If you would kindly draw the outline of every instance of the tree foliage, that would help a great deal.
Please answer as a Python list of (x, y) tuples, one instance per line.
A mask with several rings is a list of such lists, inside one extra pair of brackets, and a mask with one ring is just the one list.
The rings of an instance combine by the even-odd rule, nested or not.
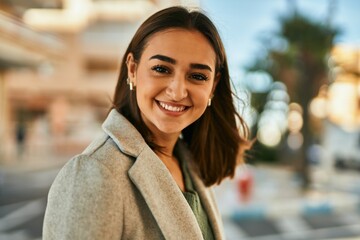
[[(305, 151), (312, 142), (312, 137), (309, 122), (309, 118), (308, 107), (311, 101), (318, 93), (320, 86), (327, 83), (328, 68), (327, 63), (328, 55), (333, 46), (335, 37), (340, 33), (339, 29), (330, 25), (325, 21), (321, 21), (313, 19), (296, 11), (294, 11), (289, 14), (279, 17), (279, 30), (263, 40), (266, 52), (255, 60), (247, 69), (249, 72), (262, 70), (270, 74), (275, 81), (282, 81), (286, 85), (292, 102), (297, 102), (302, 106), (304, 123), (302, 130), (304, 141), (302, 149), (302, 161), (299, 168), (304, 180), (304, 185), (308, 185), (309, 180), (307, 171), (308, 157)], [(274, 42), (283, 44), (271, 44)]]

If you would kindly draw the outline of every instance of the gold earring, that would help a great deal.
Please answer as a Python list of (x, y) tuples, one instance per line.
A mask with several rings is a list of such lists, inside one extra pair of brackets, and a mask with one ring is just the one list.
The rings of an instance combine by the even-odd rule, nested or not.
[(212, 98), (210, 98), (209, 97), (207, 106), (210, 107), (211, 105)]

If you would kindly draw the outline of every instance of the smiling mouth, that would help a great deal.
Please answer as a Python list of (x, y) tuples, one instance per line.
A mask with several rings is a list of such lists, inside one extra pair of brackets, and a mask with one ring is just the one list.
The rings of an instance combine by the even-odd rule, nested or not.
[(185, 110), (190, 107), (184, 106), (175, 106), (167, 104), (163, 102), (157, 101), (158, 105), (162, 108), (168, 111), (175, 112), (181, 112), (185, 111)]

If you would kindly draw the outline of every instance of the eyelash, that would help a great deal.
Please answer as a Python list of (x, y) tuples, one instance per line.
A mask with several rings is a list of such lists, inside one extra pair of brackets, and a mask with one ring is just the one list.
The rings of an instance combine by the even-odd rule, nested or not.
[(161, 65), (155, 65), (157, 66), (153, 66), (151, 69), (151, 70), (161, 74), (168, 73), (170, 73), (170, 70), (167, 68)]
[[(153, 71), (160, 74), (170, 74), (171, 72), (168, 68), (161, 65), (157, 65), (155, 66), (154, 66), (150, 69)], [(204, 75), (206, 74), (197, 73), (193, 73), (189, 75), (190, 78), (197, 81), (206, 81), (208, 80), (208, 76)]]
[(190, 75), (192, 79), (194, 79), (198, 81), (207, 81), (208, 79), (208, 77), (206, 75), (198, 73), (195, 73)]

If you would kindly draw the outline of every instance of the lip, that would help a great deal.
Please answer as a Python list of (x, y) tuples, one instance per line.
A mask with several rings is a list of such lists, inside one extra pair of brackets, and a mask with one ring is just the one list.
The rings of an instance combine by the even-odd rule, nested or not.
[[(190, 107), (185, 105), (172, 103), (156, 100), (155, 101), (160, 110), (165, 113), (169, 115), (176, 116), (178, 116), (184, 114)], [(164, 105), (166, 105), (168, 109), (164, 108)], [(169, 110), (172, 109), (174, 110)]]

